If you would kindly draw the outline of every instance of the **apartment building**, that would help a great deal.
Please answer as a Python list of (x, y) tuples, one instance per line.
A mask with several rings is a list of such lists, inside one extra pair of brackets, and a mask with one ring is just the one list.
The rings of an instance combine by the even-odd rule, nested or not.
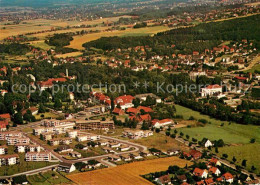
[(81, 142), (88, 141), (95, 141), (100, 139), (100, 135), (98, 135), (90, 133), (82, 133), (77, 136), (77, 141)]
[(48, 141), (49, 144), (53, 146), (62, 145), (68, 145), (72, 143), (72, 139), (70, 138), (54, 138), (56, 139), (52, 139)]
[(3, 131), (5, 132), (0, 132), (0, 140), (7, 140), (8, 137), (21, 137), (24, 135), (20, 132), (14, 131)]
[(19, 156), (17, 154), (14, 154), (10, 155), (4, 155), (0, 156), (0, 166), (9, 165), (14, 165), (18, 163), (19, 163)]
[(106, 130), (113, 129), (115, 128), (114, 123), (113, 121), (108, 121), (92, 120), (79, 120), (77, 121), (76, 122), (76, 128), (80, 130)]
[(30, 139), (26, 137), (8, 137), (7, 140), (7, 144), (9, 145), (24, 144), (29, 144), (30, 143)]
[(33, 130), (33, 134), (37, 136), (45, 133), (49, 133), (60, 134), (66, 133), (67, 130), (72, 129), (74, 128), (75, 124), (75, 122), (65, 122), (62, 124), (56, 125), (49, 127), (50, 126), (45, 127), (41, 126), (41, 127), (34, 128)]
[(25, 156), (26, 161), (37, 161), (35, 162), (39, 161), (37, 162), (42, 161), (50, 161), (51, 159), (51, 152), (27, 152)]

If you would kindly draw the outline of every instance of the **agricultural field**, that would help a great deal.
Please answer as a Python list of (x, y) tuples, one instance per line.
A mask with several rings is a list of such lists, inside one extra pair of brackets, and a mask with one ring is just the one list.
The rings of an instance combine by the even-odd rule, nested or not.
[(104, 37), (121, 36), (119, 37), (132, 36), (140, 36), (156, 34), (156, 33), (165, 31), (170, 29), (170, 28), (163, 26), (153, 26), (155, 27), (150, 27), (135, 29), (132, 28), (124, 30), (119, 31), (119, 30), (108, 32), (104, 32), (88, 34), (81, 36), (76, 36), (72, 37), (74, 38), (73, 42), (72, 40), (69, 46), (66, 47), (77, 49), (84, 49), (82, 46), (84, 43), (99, 39), (99, 38)]
[(189, 149), (188, 147), (184, 145), (172, 138), (163, 134), (158, 133), (154, 133), (154, 135), (146, 138), (142, 138), (137, 140), (130, 140), (133, 142), (143, 145), (147, 146), (149, 148), (155, 148), (166, 152), (168, 150), (174, 148), (178, 148), (183, 151), (189, 151)]
[(76, 57), (82, 55), (82, 52), (72, 52), (70, 53), (60, 54), (56, 55), (57, 58), (61, 58), (72, 57)]
[[(211, 118), (209, 116), (200, 114), (199, 112), (195, 111), (192, 110), (179, 105), (175, 105), (177, 112), (177, 114), (183, 115), (184, 119), (188, 119), (191, 115), (196, 119), (204, 119), (209, 120), (207, 121), (211, 123), (208, 123), (203, 127), (179, 128), (178, 130), (184, 133), (184, 135), (188, 134), (191, 138), (193, 137), (199, 140), (203, 139), (205, 137), (211, 140), (223, 139), (225, 143), (230, 144), (247, 144), (249, 143), (251, 138), (255, 138), (257, 143), (260, 143), (260, 128), (259, 126), (249, 125), (243, 125), (234, 123), (228, 124), (230, 123), (226, 121), (222, 121)], [(222, 123), (224, 123), (224, 126), (221, 126)]]
[[(104, 22), (113, 22), (118, 21), (120, 17), (130, 17), (128, 16), (119, 16), (117, 17), (113, 17), (109, 18), (99, 19), (91, 21), (62, 21), (41, 19), (24, 21), (22, 23), (14, 25), (5, 25), (3, 24), (10, 23), (12, 22), (1, 22), (0, 25), (1, 32), (0, 36), (0, 40), (1, 40), (9, 36), (17, 35), (17, 33), (22, 34), (24, 34), (30, 32), (34, 32), (46, 30), (50, 30), (52, 28), (62, 27), (71, 26), (76, 26), (84, 24), (87, 25), (92, 25), (101, 24)], [(69, 32), (75, 30), (75, 29), (71, 28), (73, 29), (65, 30), (65, 32)], [(50, 34), (47, 31), (46, 35)], [(55, 32), (51, 32), (52, 35)], [(34, 36), (38, 36), (36, 35), (31, 35)]]
[(45, 185), (62, 184), (73, 184), (72, 182), (58, 173), (57, 172), (49, 171), (48, 172), (36, 174), (37, 175), (28, 176), (27, 178), (30, 184), (39, 185)]
[(221, 148), (219, 148), (219, 155), (226, 154), (228, 155), (228, 158), (231, 162), (233, 157), (233, 156), (238, 160), (234, 163), (241, 166), (242, 162), (243, 159), (247, 160), (247, 164), (246, 168), (247, 170), (251, 170), (252, 165), (254, 165), (256, 169), (254, 172), (257, 174), (260, 174), (260, 162), (259, 164), (260, 158), (260, 144), (258, 143), (253, 143), (255, 144), (237, 145), (232, 146), (228, 146)]
[(192, 163), (188, 161), (181, 159), (177, 157), (170, 157), (168, 158), (163, 158), (157, 159), (138, 162), (131, 163), (115, 167), (97, 170), (83, 173), (77, 174), (68, 175), (67, 177), (71, 180), (77, 184), (102, 185), (123, 185), (121, 184), (127, 185), (140, 184), (144, 185), (148, 185), (153, 184), (140, 176), (142, 175), (153, 172), (166, 170), (171, 165), (177, 165), (183, 168), (186, 164), (191, 165)]

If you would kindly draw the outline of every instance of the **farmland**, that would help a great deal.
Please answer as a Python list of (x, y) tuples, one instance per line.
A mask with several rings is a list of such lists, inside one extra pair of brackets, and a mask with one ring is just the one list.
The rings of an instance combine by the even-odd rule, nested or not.
[[(19, 24), (15, 25), (11, 24), (12, 25), (4, 25), (7, 23), (12, 23), (10, 22), (1, 22), (0, 24), (0, 28), (6, 28), (1, 30), (0, 40), (1, 40), (9, 36), (20, 34), (24, 34), (30, 32), (34, 32), (46, 30), (50, 30), (52, 28), (64, 27), (69, 26), (76, 26), (84, 24), (87, 25), (92, 25), (101, 24), (104, 22), (113, 22), (118, 20), (121, 16), (119, 17), (114, 17), (101, 19), (97, 19), (92, 21), (65, 21), (49, 20), (43, 19), (31, 20), (25, 21)], [(67, 32), (75, 30), (76, 29), (69, 29), (64, 31)], [(48, 31), (46, 34), (42, 35), (42, 36), (50, 34)], [(53, 34), (56, 32), (50, 32)], [(32, 35), (35, 36), (39, 36), (37, 35)], [(122, 16), (125, 17), (127, 16)]]
[[(184, 118), (188, 120), (191, 115), (195, 118), (198, 119), (204, 119), (208, 120), (209, 123), (202, 127), (180, 128), (181, 129), (177, 129), (182, 132), (186, 135), (186, 134), (199, 140), (200, 140), (205, 137), (210, 139), (213, 140), (219, 139), (223, 139), (225, 143), (232, 144), (232, 143), (243, 144), (248, 144), (251, 138), (255, 138), (256, 142), (260, 142), (260, 130), (259, 126), (249, 125), (243, 125), (234, 123), (228, 124), (230, 123), (226, 121), (222, 121), (211, 118), (209, 116), (200, 114), (199, 112), (183, 107), (184, 106), (175, 105), (175, 106), (177, 110), (177, 114), (183, 115)], [(224, 123), (224, 126), (221, 126), (222, 123)]]
[(162, 171), (168, 169), (168, 166), (173, 165), (177, 165), (183, 168), (186, 164), (191, 165), (191, 162), (181, 159), (177, 157), (170, 157), (168, 158), (163, 158), (138, 162), (131, 163), (111, 168), (109, 168), (88, 172), (77, 174), (68, 175), (67, 177), (77, 184), (103, 185), (123, 185), (121, 184), (128, 185), (138, 184), (147, 185), (152, 183), (139, 176), (149, 173), (157, 171)]

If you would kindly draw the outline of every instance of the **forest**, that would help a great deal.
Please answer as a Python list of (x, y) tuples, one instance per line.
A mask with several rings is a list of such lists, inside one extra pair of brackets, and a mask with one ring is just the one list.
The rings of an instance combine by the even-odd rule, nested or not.
[[(255, 15), (253, 16), (219, 22), (215, 22), (207, 23), (200, 24), (194, 27), (174, 29), (165, 32), (161, 32), (154, 36), (121, 37), (103, 37), (97, 40), (93, 41), (83, 44), (86, 49), (93, 47), (100, 49), (106, 50), (110, 50), (118, 48), (126, 48), (138, 46), (143, 46), (147, 45), (155, 49), (162, 45), (163, 46), (169, 46), (175, 44), (175, 49), (182, 51), (186, 53), (192, 53), (192, 51), (203, 51), (207, 48), (210, 49), (222, 42), (220, 41), (227, 40), (240, 41), (243, 39), (254, 40), (258, 49), (260, 46), (260, 28), (258, 24), (260, 21), (260, 15)], [(164, 51), (167, 52), (167, 47)]]
[(24, 44), (14, 43), (10, 43), (12, 44), (0, 44), (0, 54), (18, 55), (25, 55), (28, 51), (29, 53), (30, 49), (28, 45)]

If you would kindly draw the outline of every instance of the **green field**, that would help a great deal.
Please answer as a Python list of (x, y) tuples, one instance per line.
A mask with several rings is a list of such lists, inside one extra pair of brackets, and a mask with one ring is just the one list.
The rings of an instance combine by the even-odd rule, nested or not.
[[(203, 127), (199, 127), (183, 128), (177, 129), (184, 133), (184, 135), (188, 134), (191, 138), (193, 137), (198, 139), (199, 140), (200, 140), (205, 137), (211, 140), (222, 139), (223, 139), (225, 143), (230, 144), (234, 143), (239, 144), (245, 144), (249, 143), (251, 138), (255, 138), (257, 143), (260, 143), (260, 128), (259, 126), (249, 125), (244, 125), (233, 123), (230, 124), (226, 121), (222, 121), (211, 118), (209, 116), (200, 114), (199, 112), (195, 111), (192, 110), (179, 105), (175, 105), (177, 112), (177, 114), (183, 115), (184, 119), (188, 119), (191, 115), (197, 119), (205, 119), (212, 123), (211, 124), (207, 124)], [(220, 126), (223, 122), (225, 126)]]
[(59, 174), (59, 173), (51, 171), (47, 171), (49, 172), (41, 173), (36, 175), (28, 176), (27, 178), (30, 183), (30, 184), (37, 185), (44, 185), (61, 184), (72, 184), (71, 181)]
[(243, 159), (247, 160), (247, 164), (246, 169), (250, 171), (253, 164), (256, 168), (256, 170), (254, 171), (256, 174), (260, 174), (260, 151), (260, 144), (256, 143), (254, 144), (250, 144), (234, 146), (228, 146), (221, 148), (219, 148), (219, 154), (221, 155), (225, 153), (226, 154), (228, 154), (228, 158), (231, 162), (234, 155), (237, 160), (235, 163), (236, 164), (241, 166), (242, 162)]
[(19, 154), (20, 162), (20, 164), (9, 166), (1, 166), (0, 169), (0, 176), (12, 175), (15, 174), (19, 173), (36, 169), (41, 168), (52, 165), (56, 164), (57, 163), (45, 162), (26, 162), (24, 159), (25, 155), (23, 154)]

